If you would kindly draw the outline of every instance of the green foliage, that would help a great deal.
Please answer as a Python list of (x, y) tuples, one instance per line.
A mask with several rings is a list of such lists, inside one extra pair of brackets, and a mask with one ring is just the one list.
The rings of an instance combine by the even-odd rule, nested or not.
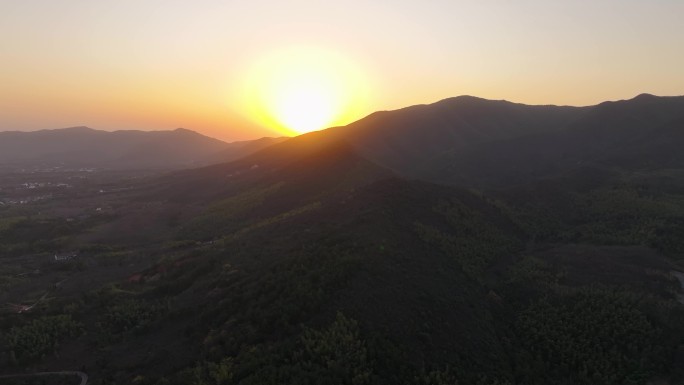
[(433, 370), (428, 373), (423, 375), (416, 378), (415, 385), (458, 385), (458, 382), (454, 373), (448, 368), (444, 370)]
[(305, 328), (291, 346), (287, 344), (276, 350), (259, 348), (244, 352), (236, 360), (242, 364), (241, 374), (234, 383), (249, 384), (287, 384), (363, 385), (377, 383), (373, 371), (373, 364), (368, 351), (367, 343), (361, 335), (358, 322), (339, 313), (331, 324), (320, 330)]
[(281, 261), (262, 270), (258, 276), (248, 278), (238, 272), (224, 276), (226, 280), (220, 289), (225, 294), (218, 306), (210, 308), (203, 317), (213, 323), (220, 322), (211, 332), (204, 342), (210, 356), (217, 358), (227, 354), (235, 354), (243, 344), (257, 342), (277, 330), (288, 335), (298, 330), (299, 324), (326, 302), (331, 294), (337, 289), (358, 266), (362, 256), (352, 248), (342, 242), (335, 246), (329, 244), (324, 240), (320, 240), (320, 244), (305, 247)]
[(272, 217), (261, 220), (251, 225), (245, 227), (225, 237), (224, 240), (228, 240), (230, 241), (238, 239), (248, 233), (283, 221), (302, 214), (321, 208), (321, 203), (316, 201), (300, 207), (279, 214)]
[[(607, 183), (584, 190), (563, 189), (521, 194), (523, 202), (502, 195), (495, 205), (483, 196), (443, 187), (397, 181), (384, 186), (304, 195), (279, 183), (248, 187), (217, 203), (196, 204), (183, 218), (202, 212), (176, 231), (183, 240), (163, 239), (138, 247), (104, 244), (85, 245), (82, 249), (93, 255), (83, 276), (93, 273), (112, 278), (102, 290), (87, 288), (81, 302), (73, 295), (78, 280), (72, 280), (54, 293), (70, 297), (52, 301), (48, 311), (61, 311), (89, 323), (86, 341), (101, 364), (94, 370), (106, 383), (133, 383), (139, 385), (361, 384), (484, 385), (519, 384), (641, 384), (663, 377), (676, 384), (683, 374), (684, 353), (684, 314), (673, 289), (664, 289), (669, 264), (645, 264), (626, 258), (604, 258), (606, 251), (596, 247), (582, 267), (577, 253), (561, 257), (546, 252), (546, 242), (595, 244), (650, 245), (677, 257), (684, 251), (684, 204), (677, 190), (649, 192), (631, 183)], [(57, 223), (26, 217), (0, 227), (1, 234), (12, 234), (11, 242), (2, 237), (1, 250), (40, 250), (71, 242), (83, 226), (73, 222), (53, 232), (48, 227)], [(19, 363), (30, 363), (51, 352), (71, 333), (39, 340), (14, 336), (14, 356)], [(31, 326), (37, 334), (49, 334), (13, 315), (0, 321), (9, 336)], [(167, 347), (172, 334), (174, 351), (154, 348), (132, 359), (119, 353), (139, 349), (140, 340)], [(8, 272), (0, 287), (41, 278), (11, 277), (26, 269)], [(146, 279), (136, 285), (124, 283), (127, 277), (142, 272)], [(61, 279), (80, 272), (49, 270)], [(285, 191), (293, 197), (279, 201)]]
[(268, 199), (277, 193), (283, 186), (283, 182), (263, 187), (256, 187), (222, 200), (209, 206), (200, 216), (198, 216), (181, 228), (181, 238), (186, 239), (204, 239), (211, 238), (222, 235), (235, 229), (234, 227), (239, 220), (263, 204)]
[(10, 217), (0, 218), (0, 234), (11, 230), (16, 227), (21, 225), (27, 222), (29, 218), (22, 216), (17, 217)]
[(684, 258), (684, 237), (680, 237), (684, 230), (684, 192), (677, 190), (665, 193), (659, 190), (659, 186), (644, 185), (625, 178), (625, 181), (614, 181), (588, 191), (575, 191), (571, 182), (566, 190), (548, 191), (541, 187), (523, 193), (525, 200), (515, 203), (510, 210), (512, 218), (536, 241), (571, 242), (618, 245), (644, 245), (656, 248), (673, 257), (680, 259)]
[(159, 319), (169, 310), (165, 304), (134, 299), (128, 299), (119, 302), (106, 308), (101, 318), (100, 325), (102, 329), (111, 334), (117, 334), (127, 332), (135, 332), (143, 330), (155, 321)]
[(523, 284), (538, 283), (544, 285), (553, 285), (558, 283), (563, 276), (562, 272), (556, 272), (545, 260), (532, 256), (524, 256), (519, 262), (512, 266), (508, 274), (509, 274), (507, 283), (512, 284)]
[(14, 359), (16, 363), (25, 363), (38, 359), (47, 354), (57, 351), (60, 342), (68, 338), (72, 338), (78, 336), (82, 331), (82, 325), (74, 321), (70, 315), (59, 315), (57, 316), (48, 316), (36, 319), (28, 324), (10, 329), (4, 337), (11, 355)]
[(648, 316), (640, 302), (640, 296), (619, 289), (592, 287), (587, 289), (564, 291), (560, 295), (543, 298), (519, 313), (514, 327), (519, 337), (514, 354), (518, 375), (525, 384), (611, 384), (642, 383), (655, 375), (663, 363), (667, 361), (673, 347), (664, 342), (668, 337)]
[(304, 332), (300, 340), (301, 347), (293, 354), (292, 363), (302, 375), (298, 378), (304, 383), (316, 384), (320, 383), (337, 384), (362, 385), (371, 384), (372, 366), (369, 359), (365, 341), (361, 339), (358, 323), (354, 320), (347, 318), (342, 314), (338, 313), (335, 321), (326, 329), (319, 331), (308, 329)]
[(0, 253), (13, 256), (34, 253), (50, 253), (65, 249), (73, 239), (75, 235), (92, 227), (101, 221), (105, 221), (109, 218), (104, 216), (85, 219), (69, 223), (62, 218), (57, 218), (34, 216), (13, 216), (8, 218), (0, 218)]
[(415, 223), (415, 230), (423, 241), (435, 245), (458, 262), (466, 273), (475, 278), (480, 278), (485, 269), (494, 258), (520, 248), (521, 244), (519, 240), (505, 233), (494, 224), (487, 222), (486, 218), (479, 212), (456, 200), (442, 201), (432, 209), (444, 218), (448, 224), (446, 228), (441, 230), (435, 226), (419, 223)]
[(225, 385), (233, 383), (233, 358), (226, 358), (217, 363), (213, 362), (199, 362), (194, 367), (183, 370), (178, 373), (170, 379), (164, 379), (157, 382), (156, 385)]

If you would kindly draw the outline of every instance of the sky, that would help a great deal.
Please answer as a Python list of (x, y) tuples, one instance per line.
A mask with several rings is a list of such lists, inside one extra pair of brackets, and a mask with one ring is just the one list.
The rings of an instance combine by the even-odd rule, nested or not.
[[(374, 111), (434, 102), (448, 97), (468, 95), (533, 104), (591, 105), (606, 100), (628, 99), (644, 92), (660, 95), (684, 95), (684, 1), (680, 0), (448, 0), (355, 0), (335, 1), (313, 0), (270, 1), (166, 0), (0, 0), (0, 130), (35, 130), (85, 125), (99, 130), (132, 129), (157, 130), (184, 127), (227, 141), (295, 134), (287, 128), (287, 116), (303, 112), (303, 106), (292, 106), (292, 100), (310, 104), (308, 117), (321, 115), (321, 119), (295, 123), (304, 126), (347, 124)], [(307, 73), (321, 74), (306, 80)]]

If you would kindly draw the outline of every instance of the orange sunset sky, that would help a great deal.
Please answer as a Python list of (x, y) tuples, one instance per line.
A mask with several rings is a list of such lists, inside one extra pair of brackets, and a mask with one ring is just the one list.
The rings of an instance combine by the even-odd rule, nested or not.
[(465, 94), (525, 103), (587, 105), (606, 100), (630, 98), (642, 92), (664, 95), (684, 95), (684, 0), (515, 1), (503, 0), (402, 1), (305, 1), (127, 0), (107, 1), (63, 0), (0, 0), (0, 130), (33, 130), (83, 125), (104, 130), (127, 129), (159, 130), (183, 127), (228, 141), (286, 135), (348, 123), (376, 110), (393, 109)]

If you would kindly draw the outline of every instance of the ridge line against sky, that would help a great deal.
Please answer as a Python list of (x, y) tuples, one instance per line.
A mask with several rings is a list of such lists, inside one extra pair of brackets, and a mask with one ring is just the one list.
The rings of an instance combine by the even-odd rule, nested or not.
[[(435, 104), (451, 99), (466, 97), (485, 100), (486, 101), (495, 102), (499, 101), (528, 106), (553, 107), (566, 107), (577, 108), (594, 107), (602, 103), (628, 101), (640, 96), (646, 95), (658, 98), (684, 97), (684, 95), (655, 95), (647, 93), (641, 93), (632, 97), (612, 100), (606, 100), (595, 104), (585, 105), (566, 105), (544, 104), (528, 104), (502, 99), (486, 99), (471, 95), (464, 95), (454, 96), (427, 103), (422, 103), (391, 109), (374, 111), (357, 119), (348, 123), (351, 124), (377, 112), (388, 112), (397, 111), (418, 106), (427, 106)], [(282, 135), (275, 134), (270, 136), (263, 136), (237, 140), (226, 140), (185, 127), (167, 128), (162, 128), (154, 130), (138, 129), (103, 129), (94, 127), (79, 125), (81, 126), (60, 127), (52, 128), (43, 128), (32, 130), (19, 131), (17, 130), (4, 130), (0, 127), (0, 133), (5, 132), (32, 132), (77, 129), (81, 128), (104, 132), (127, 131), (135, 131), (148, 132), (155, 131), (160, 132), (164, 131), (168, 132), (180, 130), (187, 130), (229, 143), (245, 141), (252, 141), (267, 138), (271, 138), (282, 137)], [(322, 129), (323, 130), (337, 126), (330, 126)]]
[[(22, 130), (4, 129), (0, 126), (0, 133), (5, 132), (29, 132), (50, 131), (83, 128), (92, 130), (105, 132), (128, 131), (135, 131), (148, 132), (155, 131), (160, 132), (164, 131), (169, 132), (179, 130), (188, 130), (211, 138), (220, 140), (227, 143), (258, 140), (265, 138), (273, 138), (286, 136), (273, 131), (271, 135), (232, 140), (230, 139), (222, 139), (219, 137), (187, 127), (163, 128), (154, 129), (136, 128), (126, 128), (122, 129), (118, 128), (109, 129), (93, 127), (85, 125), (76, 125), (76, 126), (45, 128)], [(593, 107), (603, 103), (627, 101), (643, 95), (647, 95), (659, 98), (680, 97), (684, 97), (684, 95), (655, 95), (648, 93), (640, 93), (632, 97), (610, 100), (605, 100), (594, 104), (582, 105), (570, 105), (566, 104), (562, 105), (544, 103), (540, 104), (529, 104), (503, 99), (487, 99), (472, 95), (461, 95), (449, 97), (432, 102), (415, 104), (396, 108), (374, 111), (348, 123), (344, 124), (345, 125), (354, 123), (359, 120), (363, 119), (377, 112), (389, 112), (396, 111), (418, 106), (427, 106), (435, 104), (451, 99), (466, 97), (484, 100), (494, 102), (498, 101), (521, 105), (531, 106), (570, 107), (578, 108)], [(339, 126), (328, 126), (321, 129), (322, 130)]]
[(7, 53), (0, 62), (0, 130), (31, 130), (82, 125), (103, 129), (171, 129), (179, 126), (228, 141), (280, 135), (250, 114), (244, 79), (254, 76), (253, 69), (273, 52), (294, 47), (316, 52), (332, 52), (343, 59), (359, 84), (349, 91), (355, 104), (328, 125), (347, 124), (377, 110), (389, 110), (463, 94), (530, 104), (591, 105), (602, 101), (630, 98), (642, 93), (677, 95), (684, 93), (684, 2), (676, 0), (571, 2), (527, 0), (512, 2), (504, 0), (411, 2), (407, 1), (277, 1), (255, 0), (250, 2), (151, 0), (124, 0), (113, 2), (28, 0), (19, 2), (0, 0), (0, 52)]

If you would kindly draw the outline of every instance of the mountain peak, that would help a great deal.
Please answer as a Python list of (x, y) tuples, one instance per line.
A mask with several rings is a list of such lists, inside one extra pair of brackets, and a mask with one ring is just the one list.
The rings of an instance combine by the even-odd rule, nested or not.
[(466, 102), (466, 103), (471, 102), (469, 103), (478, 102), (496, 102), (496, 101), (469, 95), (461, 95), (459, 96), (451, 97), (443, 99), (435, 103), (436, 104), (446, 103), (461, 102), (461, 103)]
[(59, 131), (68, 132), (89, 132), (98, 131), (96, 130), (86, 126), (75, 126), (73, 127), (68, 127), (60, 129), (58, 129)]
[(467, 108), (473, 107), (488, 106), (497, 106), (510, 105), (517, 104), (506, 100), (499, 100), (482, 98), (474, 96), (468, 95), (462, 95), (460, 96), (452, 97), (441, 100), (432, 104), (438, 106), (461, 106)]
[(638, 95), (632, 100), (650, 100), (658, 98), (655, 95), (647, 93), (643, 93)]
[(204, 136), (196, 131), (184, 128), (177, 128), (169, 132), (177, 135), (187, 137), (200, 137)]

